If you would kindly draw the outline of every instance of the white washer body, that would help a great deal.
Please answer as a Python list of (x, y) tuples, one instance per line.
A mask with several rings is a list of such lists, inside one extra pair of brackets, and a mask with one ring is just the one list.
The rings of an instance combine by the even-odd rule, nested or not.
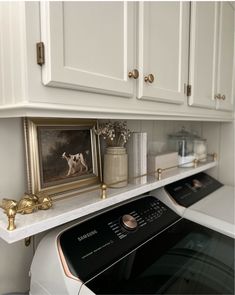
[(62, 264), (57, 243), (57, 238), (63, 231), (72, 226), (73, 225), (66, 225), (55, 229), (45, 236), (39, 244), (35, 254), (33, 260), (30, 271), (31, 278), (30, 289), (30, 295), (85, 295), (94, 295), (94, 293), (85, 286), (79, 279), (73, 278), (67, 276)]
[(233, 238), (235, 238), (235, 202), (234, 187), (230, 186), (223, 186), (194, 204), (187, 208), (180, 205), (166, 192), (164, 188), (158, 189), (150, 193), (156, 197), (164, 203), (181, 216), (189, 220), (190, 220)]

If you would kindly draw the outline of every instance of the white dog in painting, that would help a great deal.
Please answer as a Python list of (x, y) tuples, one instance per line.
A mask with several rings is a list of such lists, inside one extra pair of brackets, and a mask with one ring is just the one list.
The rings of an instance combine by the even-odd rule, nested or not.
[(76, 173), (77, 173), (81, 174), (85, 167), (85, 172), (89, 171), (88, 170), (88, 167), (85, 160), (83, 155), (82, 153), (78, 153), (73, 155), (70, 154), (67, 156), (65, 151), (62, 155), (62, 158), (66, 159), (68, 164), (69, 168), (67, 175), (68, 176), (70, 176)]

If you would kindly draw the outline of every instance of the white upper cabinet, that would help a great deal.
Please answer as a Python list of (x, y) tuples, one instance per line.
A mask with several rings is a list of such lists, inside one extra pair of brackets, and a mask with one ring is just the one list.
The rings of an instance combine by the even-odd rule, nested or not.
[(235, 47), (235, 11), (231, 3), (225, 2), (220, 2), (220, 15), (219, 36), (218, 43), (219, 41), (218, 50), (218, 68), (217, 87), (216, 94), (219, 99), (217, 99), (217, 107), (222, 110), (229, 110), (233, 111), (234, 95), (235, 95), (234, 91), (235, 83), (234, 77), (235, 71), (235, 53), (234, 55)]
[(128, 78), (128, 72), (133, 69), (134, 62), (134, 26), (133, 3), (125, 2), (95, 2), (77, 1), (73, 2), (41, 2), (41, 38), (45, 44), (45, 65), (43, 65), (42, 73), (43, 85), (82, 90), (90, 92), (107, 93), (115, 95), (127, 96), (132, 96), (135, 84), (133, 80)]
[(229, 110), (233, 111), (233, 92), (232, 88), (234, 71), (234, 7), (228, 2), (191, 2), (191, 23), (190, 46), (189, 82), (191, 86), (191, 95), (189, 98), (189, 105), (205, 108), (215, 109), (216, 107), (223, 110)]
[(186, 98), (184, 91), (188, 80), (188, 49), (189, 27), (189, 2), (140, 2), (139, 7), (138, 54), (138, 66), (140, 73), (138, 85), (138, 98), (143, 99), (171, 103), (182, 104)]

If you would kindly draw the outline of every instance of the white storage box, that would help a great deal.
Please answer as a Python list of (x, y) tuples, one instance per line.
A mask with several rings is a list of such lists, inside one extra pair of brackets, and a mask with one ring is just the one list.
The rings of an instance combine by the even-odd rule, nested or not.
[[(167, 168), (176, 169), (178, 165), (178, 153), (176, 152), (168, 152), (170, 153), (166, 153), (157, 155), (148, 155), (148, 173), (151, 173), (155, 171), (160, 168), (163, 169)], [(154, 175), (157, 176), (157, 173)]]

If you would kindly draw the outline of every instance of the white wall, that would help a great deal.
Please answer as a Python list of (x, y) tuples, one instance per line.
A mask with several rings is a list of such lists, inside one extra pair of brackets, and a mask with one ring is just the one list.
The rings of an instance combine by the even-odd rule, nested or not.
[(220, 161), (219, 168), (220, 166), (218, 178), (220, 179), (220, 181), (228, 185), (232, 185), (234, 186), (235, 179), (233, 178), (235, 177), (234, 173), (235, 155), (234, 157), (235, 151), (234, 141), (235, 139), (235, 122), (231, 123), (223, 123), (221, 124), (220, 145)]
[[(22, 196), (25, 191), (26, 187), (24, 145), (22, 124), (22, 120), (17, 118), (18, 119), (0, 119), (0, 199), (5, 198), (3, 197), (18, 199)], [(0, 294), (8, 292), (13, 292), (18, 290), (22, 291), (26, 291), (29, 285), (28, 274), (30, 262), (32, 258), (33, 252), (32, 247), (25, 248), (23, 241), (10, 245), (0, 239)]]
[[(208, 172), (227, 184), (233, 183), (234, 175), (234, 146), (232, 143), (234, 136), (233, 124), (223, 123), (211, 123), (176, 121), (146, 121), (128, 120), (128, 127), (133, 131), (140, 131), (148, 133), (148, 139), (149, 149), (152, 141), (159, 147), (159, 151), (166, 146), (167, 134), (178, 131), (183, 126), (190, 131), (196, 131), (198, 135), (203, 136), (208, 139), (208, 151), (221, 154), (220, 158), (219, 167), (213, 169)], [(21, 119), (0, 119), (0, 200), (4, 197), (19, 199), (26, 189), (26, 170), (24, 150), (24, 139)], [(26, 248), (23, 241), (10, 245), (6, 244), (4, 241), (0, 240), (0, 294), (17, 291), (24, 292), (28, 290), (29, 286), (29, 282), (28, 273), (33, 254), (33, 247)]]

